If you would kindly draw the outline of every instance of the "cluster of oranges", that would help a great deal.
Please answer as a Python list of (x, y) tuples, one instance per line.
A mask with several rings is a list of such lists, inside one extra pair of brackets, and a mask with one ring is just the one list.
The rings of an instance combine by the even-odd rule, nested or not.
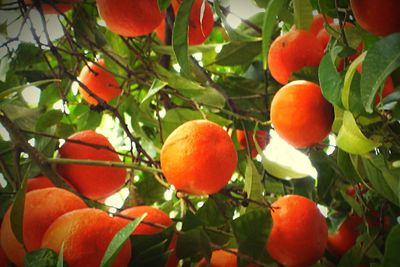
[[(24, 266), (23, 259), (26, 253), (39, 248), (50, 248), (59, 253), (62, 247), (65, 261), (71, 266), (98, 266), (108, 245), (115, 234), (130, 221), (117, 216), (112, 216), (98, 209), (88, 208), (85, 202), (73, 193), (56, 187), (44, 176), (28, 180), (23, 226), (23, 245), (18, 241), (13, 232), (10, 220), (12, 205), (6, 213), (1, 226), (1, 246), (7, 258), (18, 266)], [(332, 19), (317, 15), (314, 20), (309, 31), (294, 28), (273, 41), (268, 54), (269, 69), (274, 79), (283, 85), (272, 100), (270, 113), (273, 126), (280, 136), (295, 147), (304, 148), (316, 145), (322, 142), (330, 132), (334, 118), (333, 107), (324, 97), (319, 86), (312, 82), (302, 80), (290, 81), (293, 73), (305, 67), (315, 67), (319, 65), (330, 37), (323, 26), (325, 22), (333, 23)], [(184, 123), (169, 135), (160, 152), (161, 169), (167, 181), (179, 191), (197, 196), (213, 194), (221, 190), (230, 180), (236, 168), (238, 158), (235, 146), (228, 132), (217, 124), (206, 120), (197, 120)], [(265, 248), (276, 261), (285, 266), (310, 266), (322, 257), (327, 247), (333, 254), (340, 256), (353, 246), (358, 235), (356, 228), (361, 222), (361, 218), (351, 214), (341, 226), (337, 234), (329, 236), (327, 224), (316, 203), (304, 197), (293, 195), (287, 195), (277, 199), (271, 206), (273, 225)], [(164, 13), (159, 10), (157, 0), (138, 1), (120, 0), (96, 0), (99, 13), (110, 31), (123, 36), (134, 37), (156, 32), (158, 37), (163, 41), (165, 28)], [(99, 200), (106, 198), (124, 185), (127, 174), (125, 168), (64, 164), (57, 166), (57, 171), (73, 189), (88, 198)], [(389, 0), (386, 6), (381, 1), (351, 0), (355, 20), (364, 28), (374, 34), (381, 36), (400, 31), (399, 15), (384, 16), (399, 9), (399, 2)], [(59, 150), (59, 158), (122, 162), (106, 137), (93, 131), (84, 131), (72, 135)], [(98, 102), (85, 87), (105, 102), (122, 94), (122, 90), (115, 78), (108, 70), (103, 59), (85, 66), (78, 79), (84, 86), (79, 89), (83, 99), (95, 106)], [(211, 32), (214, 24), (212, 10), (207, 2), (204, 7), (204, 14), (200, 17), (203, 1), (196, 0), (190, 14), (188, 44), (193, 45), (203, 43)], [(162, 225), (166, 227), (173, 223), (167, 214), (156, 208), (145, 206), (139, 206), (123, 210), (120, 215), (135, 218), (147, 212), (145, 221)], [(253, 135), (262, 150), (267, 144), (267, 135), (266, 131), (248, 132), (238, 130), (236, 133), (241, 149), (248, 147), (253, 157), (257, 155)], [(236, 256), (222, 250), (216, 250), (211, 259), (212, 266), (236, 266)], [(114, 261), (113, 266), (127, 266), (131, 257), (131, 244), (127, 241)], [(46, 4), (41, 5), (44, 13), (66, 12), (76, 0), (61, 2), (55, 6)], [(163, 229), (142, 222), (132, 234), (155, 234)], [(388, 78), (382, 96), (393, 92), (393, 82)], [(174, 252), (170, 255), (167, 265), (176, 267), (178, 260)], [(182, 1), (172, 0), (172, 5), (175, 15)], [(176, 239), (175, 235), (169, 249), (174, 250)], [(197, 266), (206, 266), (203, 259)], [(0, 249), (0, 261), (5, 258)], [(374, 10), (374, 14), (367, 13), (366, 10)], [(390, 18), (395, 21), (388, 21), (384, 18)]]

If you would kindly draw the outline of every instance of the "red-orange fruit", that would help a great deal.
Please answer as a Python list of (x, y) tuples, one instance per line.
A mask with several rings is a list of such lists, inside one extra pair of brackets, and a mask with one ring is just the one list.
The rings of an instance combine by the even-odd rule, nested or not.
[(52, 187), (56, 187), (55, 186), (48, 177), (44, 176), (39, 176), (27, 180), (27, 192), (33, 191), (34, 190)]
[[(97, 209), (87, 208), (67, 213), (55, 220), (48, 228), (43, 237), (41, 247), (44, 248), (49, 248), (59, 253), (63, 244), (63, 257), (69, 267), (79, 267), (100, 266), (101, 261), (109, 244), (117, 232), (124, 228), (124, 223), (109, 216), (106, 212)], [(124, 244), (121, 250), (113, 262), (112, 266), (117, 267), (121, 267), (128, 266), (131, 256), (131, 245), (128, 239)]]
[(292, 30), (275, 39), (272, 43), (268, 55), (269, 69), (273, 78), (282, 84), (287, 84), (293, 72), (298, 71), (305, 67), (314, 67), (318, 66), (324, 54), (324, 49), (314, 34), (302, 30), (292, 29)]
[[(107, 71), (107, 67), (104, 60), (101, 59), (97, 61), (97, 65), (91, 62), (84, 66), (79, 76), (79, 80), (90, 89), (93, 93), (106, 102), (120, 95), (121, 95), (122, 90), (119, 85), (113, 74)], [(79, 91), (83, 99), (89, 103), (93, 105), (97, 105), (98, 101), (89, 94), (84, 88), (80, 86)]]
[[(60, 175), (70, 182), (76, 190), (87, 197), (95, 199), (101, 199), (107, 197), (121, 188), (124, 184), (126, 176), (126, 170), (121, 168), (106, 166), (80, 165), (76, 164), (57, 164), (57, 170)], [(82, 142), (83, 144), (67, 141), (60, 147), (59, 152), (60, 158), (82, 160), (94, 160), (101, 161), (122, 162), (118, 155), (114, 151), (113, 147), (105, 136), (90, 130), (74, 133), (68, 139)], [(90, 146), (85, 144), (97, 145), (97, 147)]]
[[(133, 218), (137, 218), (141, 216), (145, 213), (147, 214), (143, 221), (167, 227), (173, 224), (173, 222), (166, 213), (154, 207), (148, 206), (135, 206), (121, 211), (121, 214)], [(132, 233), (132, 235), (149, 235), (159, 233), (164, 228), (151, 225), (141, 222)], [(170, 267), (177, 266), (179, 260), (176, 255), (175, 251), (176, 241), (176, 235), (174, 235), (169, 245), (169, 250), (171, 250), (171, 253), (166, 264), (166, 267)], [(126, 225), (130, 221), (126, 219), (122, 219)]]
[(353, 214), (354, 215), (349, 215), (341, 225), (336, 233), (328, 236), (328, 243), (327, 247), (330, 252), (336, 257), (340, 257), (346, 253), (349, 249), (353, 247), (359, 235), (358, 227), (362, 222), (362, 218), (357, 215)]
[[(71, 9), (72, 9), (74, 3), (76, 3), (80, 1), (78, 0), (45, 0), (47, 1), (41, 1), (41, 7), (43, 11), (44, 14), (58, 14), (63, 13)], [(33, 0), (24, 0), (25, 5), (33, 5)], [(48, 3), (52, 2), (52, 4)]]
[[(237, 267), (237, 257), (235, 254), (227, 252), (223, 250), (216, 250), (212, 252), (210, 264), (211, 267)], [(195, 266), (198, 267), (208, 267), (206, 260), (204, 258)], [(254, 267), (258, 265), (254, 264), (250, 264), (246, 266), (249, 267)], [(236, 248), (234, 251), (237, 252)]]
[[(394, 92), (394, 87), (392, 79), (390, 76), (388, 76), (384, 83), (383, 87), (382, 92), (381, 94), (378, 93), (375, 97), (375, 103), (376, 105), (380, 103), (383, 98), (384, 98), (393, 92)], [(362, 64), (361, 64), (357, 66), (357, 70), (361, 75), (362, 71)]]
[(325, 100), (322, 94), (321, 89), (318, 85), (307, 81), (300, 80), (294, 81), (282, 87), (275, 95), (271, 104), (271, 119), (275, 129), (282, 139), (296, 147), (309, 147), (318, 144), (324, 140), (330, 132), (334, 117), (333, 108), (331, 104)]
[(156, 0), (117, 0), (119, 1), (111, 0), (96, 0), (99, 13), (101, 17), (105, 22), (108, 29), (113, 32), (120, 35), (130, 37), (135, 37), (150, 34), (158, 26), (165, 17), (165, 13), (160, 11)]
[(171, 133), (166, 140), (162, 148), (160, 156), (162, 170), (168, 182), (175, 186), (177, 190), (196, 195), (203, 195), (212, 194), (217, 192), (228, 183), (236, 167), (237, 161), (237, 154), (233, 143), (228, 134), (222, 127), (215, 123), (205, 120), (194, 120), (185, 123), (180, 126)]
[[(261, 130), (257, 130), (255, 134), (255, 138), (261, 150), (262, 150), (266, 147), (268, 140), (268, 135), (267, 131)], [(242, 130), (236, 130), (236, 135), (241, 149), (245, 149), (248, 145), (246, 137), (246, 132)], [(249, 139), (251, 155), (253, 158), (257, 156), (258, 152), (255, 146), (255, 143), (253, 137), (254, 132), (252, 131), (247, 131), (247, 134)]]
[(400, 1), (396, 0), (387, 0), (383, 1), (379, 0), (351, 0), (351, 5), (352, 11), (356, 20), (361, 27), (370, 32), (376, 35), (381, 36), (385, 36), (396, 32), (400, 32), (400, 18), (399, 14), (400, 8)]
[[(4, 267), (8, 266), (9, 262), (7, 257), (1, 245), (1, 242), (0, 244), (0, 267)], [(0, 229), (0, 241), (1, 239), (1, 227)]]
[(324, 30), (324, 25), (327, 21), (330, 25), (330, 23), (333, 23), (333, 19), (331, 17), (327, 16), (326, 17), (326, 22), (324, 17), (322, 14), (318, 14), (314, 16), (312, 22), (310, 26), (310, 30), (309, 30), (312, 34), (317, 35), (323, 28)]
[[(189, 45), (196, 45), (204, 43), (211, 33), (213, 29), (214, 23), (213, 14), (211, 6), (206, 2), (204, 12), (201, 18), (201, 7), (203, 3), (203, 0), (195, 0), (190, 13), (188, 25), (189, 25), (188, 36), (188, 41)], [(156, 30), (157, 37), (164, 42), (165, 34), (165, 21), (163, 21)], [(172, 3), (175, 15), (177, 14), (179, 8), (182, 1), (180, 0), (173, 0)]]
[[(54, 187), (55, 188), (48, 188), (35, 190), (26, 194), (24, 210), (23, 229), (23, 237), (24, 243), (28, 252), (39, 249), (43, 237), (48, 227), (60, 216), (70, 211), (87, 207), (85, 203), (77, 196), (66, 190)], [(26, 253), (22, 245), (16, 239), (11, 228), (10, 216), (12, 205), (7, 211), (2, 222), (1, 233), (1, 244), (7, 256), (12, 262), (18, 266), (23, 266), (23, 259)]]
[(319, 210), (316, 203), (304, 197), (296, 195), (287, 195), (280, 198), (272, 204), (271, 214), (273, 222), (269, 238), (267, 242), (267, 249), (272, 258), (281, 264), (288, 267), (303, 267), (310, 266), (317, 261), (323, 256), (327, 244), (328, 232), (328, 228), (324, 217)]

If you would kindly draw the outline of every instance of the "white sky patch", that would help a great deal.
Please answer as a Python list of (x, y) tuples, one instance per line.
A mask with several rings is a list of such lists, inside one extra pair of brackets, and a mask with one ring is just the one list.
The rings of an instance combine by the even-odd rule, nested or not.
[(112, 195), (106, 199), (104, 203), (109, 206), (115, 207), (116, 208), (120, 208), (122, 207), (124, 202), (128, 196), (129, 195), (129, 191), (128, 188), (122, 188), (120, 191)]
[(29, 106), (35, 107), (38, 105), (40, 98), (41, 91), (38, 87), (32, 86), (27, 86), (22, 92), (22, 96)]
[(241, 22), (241, 21), (238, 17), (245, 19), (249, 18), (255, 14), (264, 10), (259, 8), (252, 2), (254, 1), (250, 0), (231, 0), (230, 3), (230, 9), (232, 13), (227, 16), (227, 21), (229, 25), (233, 28), (236, 28)]
[(284, 165), (292, 167), (292, 169), (302, 173), (306, 173), (315, 178), (317, 177), (317, 173), (316, 169), (312, 166), (311, 162), (307, 156), (301, 152), (290, 145), (281, 138), (279, 136), (274, 130), (270, 130), (270, 135), (271, 139), (269, 144), (264, 151), (265, 156), (272, 161), (280, 163)]

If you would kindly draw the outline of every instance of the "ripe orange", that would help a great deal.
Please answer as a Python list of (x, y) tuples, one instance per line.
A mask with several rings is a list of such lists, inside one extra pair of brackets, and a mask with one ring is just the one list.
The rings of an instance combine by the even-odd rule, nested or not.
[(396, 0), (387, 0), (383, 1), (377, 0), (351, 0), (351, 6), (354, 17), (361, 27), (370, 32), (376, 35), (385, 36), (396, 32), (400, 32), (400, 18), (399, 14), (400, 6), (400, 1)]
[[(9, 262), (7, 257), (1, 245), (1, 242), (0, 245), (0, 267), (4, 267), (8, 266), (8, 264)], [(1, 239), (1, 227), (0, 229), (0, 241)]]
[(105, 22), (109, 30), (120, 35), (130, 37), (135, 37), (150, 34), (158, 26), (165, 17), (165, 13), (160, 11), (156, 0), (117, 0), (119, 1), (111, 0), (97, 0), (97, 5), (100, 16)]
[[(74, 3), (78, 2), (78, 0), (50, 0), (40, 2), (53, 2), (52, 4), (48, 4), (42, 3), (41, 5), (44, 14), (58, 14), (63, 13), (71, 9), (72, 9)], [(25, 5), (32, 5), (33, 1), (31, 0), (24, 0)]]
[(52, 187), (56, 187), (55, 186), (48, 177), (44, 176), (39, 176), (27, 180), (27, 192), (33, 191), (34, 190)]
[(233, 143), (226, 131), (220, 126), (212, 122), (205, 120), (193, 120), (183, 124), (176, 129), (169, 135), (162, 148), (160, 156), (162, 170), (167, 180), (178, 190), (197, 195), (203, 195), (216, 193), (224, 186), (228, 183), (236, 167), (237, 160), (237, 154)]
[[(35, 190), (26, 194), (23, 224), (23, 231), (24, 243), (28, 252), (40, 248), (43, 235), (52, 222), (56, 220), (60, 216), (68, 212), (73, 210), (85, 208), (86, 204), (78, 197), (72, 193), (63, 189), (53, 187), (55, 188), (48, 188)], [(17, 240), (12, 231), (10, 219), (11, 206), (7, 211), (4, 217), (1, 229), (1, 244), (7, 256), (12, 262), (18, 266), (23, 266), (23, 258), (26, 253), (22, 245)]]
[[(121, 214), (133, 218), (137, 218), (146, 213), (148, 214), (144, 219), (144, 221), (159, 224), (167, 227), (172, 225), (173, 221), (169, 217), (168, 215), (159, 209), (149, 206), (135, 206), (121, 211)], [(141, 235), (156, 234), (164, 229), (158, 227), (146, 224), (142, 222), (137, 227), (132, 233), (132, 235)], [(177, 266), (179, 260), (176, 255), (175, 251), (176, 241), (176, 235), (174, 235), (169, 245), (168, 249), (172, 251), (169, 257), (167, 262), (166, 267), (170, 267)], [(126, 225), (130, 221), (126, 219), (122, 219)]]
[(318, 85), (311, 82), (299, 80), (300, 81), (294, 81), (282, 87), (275, 95), (271, 104), (271, 119), (275, 129), (280, 136), (288, 143), (296, 147), (307, 147), (321, 143), (330, 132), (334, 117), (333, 108), (331, 104), (325, 100)]
[[(115, 234), (125, 226), (121, 221), (111, 217), (105, 212), (97, 209), (87, 208), (67, 213), (55, 220), (48, 228), (43, 237), (41, 247), (44, 248), (49, 248), (59, 253), (62, 245), (64, 242), (63, 257), (70, 267), (100, 266), (101, 261), (108, 246)], [(117, 267), (127, 266), (131, 257), (131, 248), (130, 241), (127, 240), (112, 265), (112, 266)]]
[[(97, 63), (98, 65), (91, 62), (83, 67), (79, 76), (79, 80), (84, 84), (96, 95), (102, 99), (106, 102), (117, 96), (121, 95), (122, 90), (114, 76), (109, 72), (105, 70), (107, 67), (104, 60), (100, 59)], [(91, 97), (89, 93), (81, 87), (79, 87), (79, 91), (83, 99), (89, 103), (97, 106), (98, 102), (95, 98)], [(100, 65), (101, 67), (97, 66)]]
[[(189, 20), (188, 41), (189, 45), (195, 45), (202, 44), (208, 37), (211, 34), (214, 24), (213, 14), (211, 6), (206, 2), (204, 12), (201, 21), (201, 7), (203, 3), (203, 0), (195, 0), (190, 13)], [(158, 27), (162, 28), (157, 30), (159, 33), (158, 37), (163, 41), (165, 37), (163, 37), (165, 29), (165, 22)], [(176, 14), (182, 1), (182, 0), (173, 0), (172, 4), (176, 16)]]
[[(255, 136), (256, 140), (262, 151), (265, 147), (266, 147), (268, 139), (268, 135), (267, 131), (261, 130), (257, 130)], [(245, 134), (245, 131), (241, 130), (236, 130), (236, 135), (241, 149), (245, 149), (248, 145)], [(251, 155), (253, 158), (257, 156), (258, 153), (256, 149), (253, 137), (254, 132), (252, 131), (247, 131), (247, 134), (249, 139), (250, 145)]]
[(269, 68), (273, 78), (282, 84), (287, 84), (292, 73), (300, 70), (305, 67), (314, 67), (318, 66), (324, 54), (324, 49), (317, 39), (312, 33), (301, 30), (293, 29), (292, 30), (275, 39), (272, 43), (268, 55)]
[[(76, 190), (87, 197), (95, 199), (101, 199), (110, 195), (119, 189), (124, 185), (126, 174), (126, 170), (123, 168), (104, 166), (98, 166), (67, 164), (61, 165), (57, 165), (57, 170), (65, 179), (69, 181)], [(115, 153), (109, 150), (102, 148), (97, 148), (81, 144), (73, 143), (68, 141), (59, 148), (59, 154), (61, 158), (83, 160), (93, 160), (104, 161), (121, 162), (119, 156)], [(106, 137), (91, 130), (74, 133), (69, 139), (81, 141), (86, 143), (104, 146), (114, 150), (113, 146), (111, 145)]]
[(295, 195), (287, 195), (280, 198), (272, 204), (271, 212), (273, 223), (267, 245), (267, 249), (269, 253), (276, 261), (285, 266), (292, 267), (301, 267), (310, 266), (323, 256), (327, 242), (328, 228), (325, 219), (314, 202), (304, 197)]
[(336, 257), (340, 257), (346, 253), (349, 249), (353, 247), (356, 242), (357, 238), (359, 234), (358, 227), (362, 222), (362, 218), (357, 215), (353, 214), (348, 216), (345, 220), (340, 226), (337, 233), (328, 236), (328, 240), (327, 247), (330, 252)]
[[(319, 14), (314, 16), (309, 31), (316, 36), (323, 28), (324, 30), (324, 25), (326, 22), (323, 15), (321, 14)], [(327, 16), (326, 17), (328, 23), (333, 23), (333, 19), (331, 17)]]

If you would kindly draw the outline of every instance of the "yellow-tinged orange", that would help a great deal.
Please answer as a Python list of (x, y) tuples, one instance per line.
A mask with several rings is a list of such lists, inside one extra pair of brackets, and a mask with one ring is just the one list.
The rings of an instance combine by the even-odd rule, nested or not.
[[(112, 99), (117, 96), (121, 95), (122, 91), (114, 75), (107, 71), (107, 67), (104, 60), (100, 58), (95, 65), (95, 63), (91, 62), (84, 66), (79, 76), (79, 80), (93, 93), (100, 98), (106, 102), (110, 101)], [(85, 101), (93, 105), (97, 105), (98, 101), (87, 92), (84, 88), (80, 86), (79, 91)]]
[(180, 126), (171, 133), (166, 140), (162, 148), (160, 157), (162, 170), (168, 182), (175, 186), (177, 190), (196, 195), (203, 195), (212, 194), (217, 192), (228, 183), (236, 167), (237, 161), (237, 154), (234, 145), (227, 132), (219, 125), (210, 121), (204, 120), (194, 120), (185, 123)]
[[(89, 208), (85, 208), (67, 213), (55, 220), (48, 228), (43, 237), (41, 245), (42, 248), (49, 248), (59, 253), (63, 244), (63, 259), (67, 262), (69, 267), (79, 267), (100, 266), (101, 261), (108, 246), (112, 239), (118, 231), (122, 229), (125, 225), (122, 221), (111, 217), (105, 212), (97, 209)], [(112, 264), (113, 267), (123, 267), (128, 265), (131, 257), (131, 245), (129, 240), (127, 240)]]
[(135, 37), (149, 34), (154, 31), (164, 18), (166, 13), (160, 11), (156, 0), (96, 0), (99, 13), (101, 17), (105, 22), (108, 29), (113, 32), (120, 35), (130, 37)]
[[(58, 164), (57, 169), (61, 176), (68, 180), (76, 190), (87, 197), (95, 199), (101, 199), (107, 197), (121, 188), (124, 184), (126, 176), (126, 170), (121, 168), (106, 166), (80, 165), (76, 164)], [(59, 149), (60, 158), (82, 160), (94, 160), (101, 161), (122, 162), (107, 138), (103, 135), (91, 130), (87, 130), (73, 134)], [(82, 143), (76, 143), (68, 140), (80, 141)]]
[[(50, 225), (60, 216), (70, 211), (87, 207), (85, 203), (79, 197), (68, 191), (54, 187), (52, 188), (39, 189), (27, 193), (25, 200), (23, 226), (23, 232), (24, 244), (28, 252), (39, 249), (43, 236)], [(7, 256), (12, 262), (18, 266), (23, 266), (23, 259), (26, 253), (22, 245), (17, 240), (11, 228), (10, 213), (11, 213), (12, 205), (7, 211), (2, 222), (1, 233), (1, 244)]]
[(330, 132), (334, 117), (333, 108), (331, 104), (323, 97), (320, 87), (316, 84), (308, 81), (298, 80), (290, 83), (282, 87), (274, 96), (271, 105), (271, 118), (273, 126), (282, 139), (296, 147), (309, 147), (318, 144), (324, 140)]
[(268, 252), (276, 261), (285, 266), (290, 267), (306, 267), (310, 266), (320, 259), (323, 255), (327, 244), (328, 233), (328, 229), (326, 221), (324, 217), (319, 210), (316, 203), (307, 198), (296, 195), (287, 195), (281, 197), (272, 204), (271, 214), (273, 223), (267, 243), (267, 248)]

